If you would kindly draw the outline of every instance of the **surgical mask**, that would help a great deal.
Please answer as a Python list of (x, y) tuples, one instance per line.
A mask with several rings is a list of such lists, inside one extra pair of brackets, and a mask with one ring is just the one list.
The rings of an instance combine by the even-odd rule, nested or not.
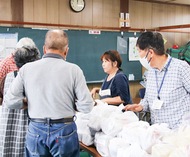
[(143, 67), (144, 67), (148, 70), (151, 68), (150, 63), (151, 58), (148, 62), (147, 57), (149, 52), (148, 52), (145, 57), (139, 59), (139, 60)]

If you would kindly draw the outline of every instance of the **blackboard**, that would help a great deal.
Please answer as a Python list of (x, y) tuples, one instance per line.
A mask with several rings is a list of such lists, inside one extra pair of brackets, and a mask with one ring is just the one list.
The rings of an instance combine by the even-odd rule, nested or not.
[[(83, 71), (87, 82), (98, 82), (104, 79), (105, 75), (106, 75), (103, 70), (102, 68), (102, 64), (100, 58), (103, 53), (108, 50), (117, 50), (117, 37), (122, 35), (121, 34), (120, 32), (101, 31), (101, 34), (96, 35), (92, 34), (89, 34), (89, 31), (85, 30), (66, 30), (67, 33), (69, 38), (69, 52), (67, 57), (67, 61), (77, 64)], [(33, 39), (40, 51), (43, 56), (43, 47), (45, 35), (47, 31), (47, 30), (27, 28), (15, 27), (0, 27), (0, 33), (18, 33), (18, 39), (22, 38), (23, 37), (28, 37)], [(130, 74), (134, 74), (135, 78), (135, 80), (141, 80), (142, 78), (142, 67), (139, 61), (129, 61), (128, 58), (128, 53), (126, 54), (121, 54), (122, 60), (122, 67), (123, 71), (127, 76)], [(126, 38), (130, 37), (134, 37), (134, 33), (132, 32), (124, 32), (123, 36)]]

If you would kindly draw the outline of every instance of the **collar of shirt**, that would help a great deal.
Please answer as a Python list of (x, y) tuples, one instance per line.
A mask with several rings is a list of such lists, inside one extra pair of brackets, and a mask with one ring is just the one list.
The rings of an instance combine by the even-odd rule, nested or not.
[(157, 69), (153, 69), (157, 72), (162, 72), (166, 71), (168, 67), (167, 68), (168, 64), (168, 62), (169, 62), (171, 57), (168, 53), (168, 57), (167, 60), (165, 64), (161, 70)]
[(42, 56), (44, 57), (41, 58), (54, 58), (61, 59), (65, 60), (61, 55), (52, 53), (48, 53)]

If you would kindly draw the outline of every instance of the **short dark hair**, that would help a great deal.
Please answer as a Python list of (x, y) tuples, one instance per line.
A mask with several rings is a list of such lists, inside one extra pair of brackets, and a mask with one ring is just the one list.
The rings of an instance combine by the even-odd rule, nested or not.
[(20, 68), (25, 64), (29, 62), (30, 62), (40, 59), (40, 54), (39, 50), (35, 47), (24, 46), (21, 48), (17, 48), (13, 57), (17, 67)]
[(138, 47), (142, 50), (144, 50), (148, 48), (153, 49), (157, 55), (161, 55), (165, 54), (164, 41), (164, 40), (161, 34), (157, 32), (152, 32), (148, 31), (150, 32), (143, 32), (138, 38), (136, 45)]
[(106, 60), (109, 60), (113, 62), (117, 61), (117, 67), (121, 69), (120, 66), (121, 68), (122, 60), (118, 51), (114, 50), (110, 50), (105, 52), (104, 53), (101, 57), (101, 61), (102, 61), (104, 57)]

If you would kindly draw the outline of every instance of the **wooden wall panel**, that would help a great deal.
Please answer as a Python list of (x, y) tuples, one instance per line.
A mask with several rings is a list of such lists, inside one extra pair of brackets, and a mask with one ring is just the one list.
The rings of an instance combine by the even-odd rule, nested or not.
[[(149, 7), (145, 5), (145, 3), (141, 2), (131, 1), (130, 2), (130, 6), (129, 10), (130, 16), (130, 27), (135, 28), (142, 28), (146, 29), (151, 27), (150, 25), (151, 23), (146, 21), (151, 21), (151, 16), (145, 17), (145, 13), (146, 11), (146, 15), (150, 15), (152, 14), (148, 14), (151, 12), (152, 8), (153, 7)], [(147, 4), (149, 3), (146, 3), (146, 5)]]
[(160, 26), (164, 26), (166, 21), (167, 21), (167, 15), (166, 17), (167, 13), (167, 10), (168, 6), (163, 4), (160, 4), (159, 7), (161, 9), (158, 9), (160, 13), (158, 14), (158, 18), (154, 18), (157, 19), (159, 22), (158, 26), (157, 24), (156, 26), (157, 28), (160, 24)]
[(188, 7), (183, 7), (182, 11), (183, 15), (181, 18), (182, 18), (182, 22), (185, 24), (189, 24), (190, 20), (190, 8)]
[[(144, 16), (142, 17), (141, 18), (142, 21), (141, 21), (143, 25), (143, 28), (148, 29), (152, 28), (152, 20), (150, 20), (152, 17), (152, 4), (150, 3), (144, 3), (143, 5), (142, 3), (143, 9), (142, 14), (140, 14)], [(146, 18), (148, 20), (145, 20)], [(144, 18), (145, 16), (145, 19)]]
[(92, 12), (93, 16), (92, 23), (93, 26), (103, 26), (103, 21), (102, 17), (103, 11), (103, 0), (93, 0), (93, 5)]
[(16, 0), (11, 0), (11, 8), (12, 20), (15, 21), (23, 21), (23, 0), (18, 0), (14, 1)]
[(143, 4), (141, 3), (142, 2), (138, 3), (135, 1), (129, 1), (129, 4), (130, 8), (129, 6), (130, 21), (130, 27), (138, 28), (142, 27), (140, 28), (143, 28), (141, 21), (141, 17), (139, 16), (140, 14), (140, 4)]
[(71, 16), (71, 10), (69, 6), (68, 0), (59, 0), (59, 24), (71, 24), (72, 23)]
[(152, 18), (151, 19), (152, 23), (152, 27), (154, 27), (154, 28), (158, 26), (160, 26), (160, 22), (162, 18), (161, 13), (163, 16), (164, 12), (163, 14), (163, 7), (162, 9), (161, 4), (157, 4), (156, 3), (152, 4)]
[[(102, 19), (102, 25), (106, 27), (113, 26), (111, 25), (112, 21), (112, 17), (111, 19), (113, 13), (112, 12), (112, 8), (113, 8), (112, 4), (112, 0), (103, 0), (103, 4)], [(118, 17), (119, 19), (119, 16)]]
[(177, 6), (172, 5), (166, 8), (168, 9), (164, 12), (166, 12), (166, 19), (168, 20), (166, 20), (164, 25), (162, 26), (175, 25), (175, 18), (174, 14), (175, 8)]
[(24, 0), (24, 11), (23, 9), (24, 17), (24, 21), (29, 22), (34, 22), (34, 0)]
[(84, 10), (82, 12), (82, 16), (81, 25), (88, 26), (92, 26), (93, 16), (92, 12), (93, 6), (93, 0), (87, 0), (86, 2), (86, 6)]
[(183, 23), (182, 17), (183, 15), (183, 7), (179, 6), (176, 6), (174, 12), (175, 10), (174, 14), (175, 20), (175, 25), (177, 25), (181, 23)]
[(119, 27), (119, 23), (120, 11), (120, 3), (119, 1), (109, 0), (104, 0), (103, 2), (103, 6), (102, 21), (102, 26), (107, 27)]
[(0, 19), (3, 20), (12, 20), (11, 5), (11, 0), (0, 0)]
[(190, 16), (188, 16), (190, 13), (190, 7), (186, 6), (169, 5), (163, 4), (154, 3), (146, 2), (139, 2), (130, 0), (130, 5), (129, 12), (130, 10), (131, 27), (136, 28), (140, 28), (147, 27), (151, 28), (163, 26), (172, 25), (187, 24), (188, 18), (190, 18)]
[(49, 23), (58, 23), (59, 21), (59, 11), (60, 13), (59, 8), (59, 0), (47, 0), (47, 7), (46, 11), (47, 9), (46, 13), (47, 17), (46, 15), (47, 19), (46, 22)]
[[(134, 28), (153, 28), (162, 26), (175, 25), (185, 24), (189, 24), (190, 18), (190, 7), (188, 6), (167, 5), (154, 3), (146, 2), (139, 2), (130, 0), (130, 9), (129, 7), (130, 15), (131, 27)], [(189, 41), (190, 39), (190, 33), (179, 33), (181, 32), (176, 33), (170, 32), (172, 33), (161, 32), (168, 41), (166, 44), (166, 49), (170, 47), (174, 44), (183, 45)]]
[(70, 19), (71, 17), (70, 21), (72, 24), (73, 25), (81, 25), (82, 17), (82, 12), (79, 13), (71, 12), (71, 16)]
[(120, 11), (120, 1), (119, 0), (115, 1), (117, 0), (112, 0), (112, 8), (111, 13), (112, 11), (112, 16), (110, 18), (112, 19), (111, 26), (115, 27), (119, 27), (119, 23)]
[(46, 0), (39, 0), (41, 1), (37, 0), (34, 0), (34, 13), (33, 11), (34, 18), (34, 22), (45, 23), (47, 22), (47, 4)]

